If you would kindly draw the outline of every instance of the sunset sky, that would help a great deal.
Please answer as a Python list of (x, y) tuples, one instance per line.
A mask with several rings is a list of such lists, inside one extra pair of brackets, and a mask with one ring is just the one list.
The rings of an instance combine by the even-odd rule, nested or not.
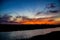
[[(31, 38), (35, 36), (40, 35), (42, 36), (41, 38), (43, 37), (44, 40), (44, 37), (46, 38), (45, 36), (44, 37), (42, 35), (45, 35), (46, 34), (49, 39), (50, 37), (49, 38), (47, 34), (52, 32), (55, 32), (55, 31), (60, 31), (60, 27), (58, 25), (60, 25), (60, 0), (0, 0), (0, 24), (14, 24), (10, 26), (13, 26), (13, 28), (11, 27), (12, 29), (10, 29), (10, 27), (7, 25), (8, 27), (6, 28), (6, 27), (5, 27), (6, 25), (4, 27), (6, 28), (6, 31), (11, 30), (11, 32), (0, 32), (0, 38), (1, 40), (11, 40), (12, 39), (12, 40), (15, 40), (16, 39), (17, 40), (25, 38), (26, 39), (26, 38)], [(41, 29), (41, 28), (40, 29), (36, 29), (40, 27), (44, 27), (45, 28), (45, 26), (39, 26), (39, 27), (37, 27), (34, 29), (35, 26), (30, 28), (30, 27), (28, 27), (29, 29), (34, 29), (34, 30), (24, 30), (25, 29), (27, 28), (25, 27), (26, 24), (33, 24), (34, 25), (34, 24), (39, 24), (39, 25), (42, 25), (43, 24), (44, 25), (44, 24), (48, 24), (46, 26), (48, 25), (48, 28), (47, 29)], [(25, 24), (24, 27), (19, 26), (17, 27), (17, 31), (16, 31), (16, 27), (14, 27), (13, 25), (16, 25), (17, 24), (20, 25), (20, 24)], [(50, 25), (57, 25), (55, 28), (49, 28), (49, 23)], [(54, 6), (57, 6), (53, 8), (50, 8), (51, 5), (50, 5), (52, 3), (54, 4)], [(1, 30), (0, 31), (4, 30), (5, 31), (4, 28), (1, 26), (3, 29), (0, 28)], [(18, 31), (19, 30), (23, 28), (23, 31)], [(14, 30), (14, 28), (15, 28), (15, 31), (12, 31), (12, 29)], [(53, 33), (52, 37), (55, 33)], [(54, 10), (54, 11), (51, 11), (51, 10)], [(9, 28), (8, 30), (7, 28)], [(54, 26), (51, 26), (54, 27)], [(48, 34), (51, 35), (51, 34)], [(59, 24), (57, 25), (57, 24)], [(34, 38), (34, 39), (36, 39)], [(20, 28), (19, 28), (20, 27)], [(58, 34), (59, 35), (59, 34)], [(40, 39), (40, 38), (39, 39)]]
[[(43, 16), (46, 17), (47, 15), (50, 16), (52, 15), (52, 13), (46, 14), (46, 13), (48, 9), (46, 8), (48, 4), (53, 3), (57, 4), (56, 5), (56, 8), (54, 8), (59, 10), (60, 7), (59, 0), (0, 0), (0, 4), (1, 2), (0, 7), (0, 13), (1, 15), (8, 14), (9, 14), (13, 16), (21, 16), (19, 15), (23, 16), (27, 16), (31, 18), (36, 16), (34, 15), (38, 12), (44, 12), (42, 13), (41, 13), (40, 17), (42, 18)], [(58, 12), (57, 14), (59, 14)], [(54, 14), (53, 13), (53, 15), (54, 15)]]

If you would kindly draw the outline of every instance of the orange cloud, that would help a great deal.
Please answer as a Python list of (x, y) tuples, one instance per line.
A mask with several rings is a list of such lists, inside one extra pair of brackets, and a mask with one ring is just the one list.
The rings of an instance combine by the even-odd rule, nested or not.
[(18, 23), (23, 24), (57, 24), (57, 21), (45, 19), (41, 19), (37, 20), (38, 19), (33, 19), (31, 20), (23, 20), (18, 22)]

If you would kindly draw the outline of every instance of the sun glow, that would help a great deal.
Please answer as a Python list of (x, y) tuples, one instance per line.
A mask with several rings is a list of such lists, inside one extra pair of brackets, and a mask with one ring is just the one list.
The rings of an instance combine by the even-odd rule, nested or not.
[(55, 21), (59, 19), (57, 19), (53, 20), (51, 19), (27, 19), (19, 18), (15, 18), (17, 19), (13, 22), (16, 22), (20, 24), (57, 24), (57, 21)]
[(53, 21), (50, 21), (46, 19), (38, 20), (36, 20), (32, 19), (34, 20), (29, 21), (31, 20), (25, 21), (24, 20), (22, 24), (55, 24), (57, 22)]

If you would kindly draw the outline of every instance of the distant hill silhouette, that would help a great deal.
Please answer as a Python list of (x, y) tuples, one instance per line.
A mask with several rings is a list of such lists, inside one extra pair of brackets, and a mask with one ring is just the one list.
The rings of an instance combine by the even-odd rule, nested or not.
[(29, 30), (40, 29), (51, 28), (60, 27), (60, 25), (51, 25), (47, 24), (39, 25), (35, 24), (37, 25), (24, 25), (20, 24), (22, 25), (16, 24), (18, 25), (12, 24), (0, 24), (0, 31), (15, 31), (20, 30), (18, 31), (23, 30)]

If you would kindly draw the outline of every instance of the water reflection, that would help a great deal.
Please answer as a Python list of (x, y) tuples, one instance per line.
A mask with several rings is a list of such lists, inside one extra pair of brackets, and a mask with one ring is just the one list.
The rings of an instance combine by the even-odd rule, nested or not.
[(0, 40), (13, 40), (20, 39), (31, 38), (38, 35), (44, 35), (50, 33), (54, 31), (60, 31), (60, 27), (55, 27), (57, 28), (51, 28), (45, 29), (41, 29), (29, 30), (22, 31), (18, 31), (6, 32), (0, 32)]

